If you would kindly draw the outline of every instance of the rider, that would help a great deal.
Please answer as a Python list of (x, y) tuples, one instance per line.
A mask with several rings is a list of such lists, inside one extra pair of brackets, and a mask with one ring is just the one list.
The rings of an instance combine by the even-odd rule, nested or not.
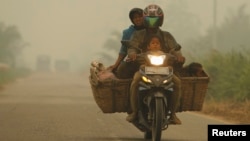
[[(116, 72), (117, 69), (117, 76), (120, 78), (131, 78), (133, 77), (133, 73), (129, 74), (131, 75), (127, 74), (130, 72), (133, 72), (133, 70), (127, 70), (129, 69), (133, 69), (130, 67), (128, 67), (134, 64), (131, 62), (129, 62), (123, 61), (127, 55), (127, 46), (123, 44), (121, 46), (117, 60), (116, 59), (115, 64), (110, 66), (111, 70), (114, 72)], [(129, 40), (134, 32), (135, 31), (139, 30), (144, 29), (143, 20), (143, 9), (139, 8), (135, 7), (137, 8), (133, 8), (129, 11), (129, 15), (130, 21), (133, 23), (128, 28), (123, 30), (122, 40)]]
[[(162, 47), (162, 51), (165, 52), (170, 53), (176, 56), (178, 62), (182, 64), (185, 62), (185, 58), (182, 55), (181, 51), (181, 47), (176, 41), (174, 37), (169, 32), (161, 30), (160, 27), (163, 23), (163, 20), (164, 16), (163, 11), (158, 5), (152, 4), (147, 6), (144, 10), (143, 14), (144, 18), (144, 24), (145, 28), (144, 30), (136, 31), (131, 38), (128, 50), (128, 56), (131, 60), (135, 60), (136, 58), (136, 54), (140, 52), (138, 51), (144, 52), (147, 50), (146, 43), (150, 36), (155, 34), (161, 37), (161, 38), (163, 42)], [(181, 95), (181, 80), (177, 77), (176, 76), (173, 80), (175, 84), (174, 87), (174, 92), (171, 99), (170, 108), (171, 113), (169, 121), (173, 124), (181, 124), (181, 122), (179, 118), (175, 114), (178, 107), (180, 95)], [(131, 104), (132, 112), (126, 119), (127, 119), (127, 121), (131, 122), (136, 119), (137, 109), (137, 97), (138, 85), (132, 82), (130, 92), (131, 90), (130, 100)], [(135, 74), (133, 79), (138, 79), (136, 75)], [(135, 93), (132, 92), (133, 90)]]

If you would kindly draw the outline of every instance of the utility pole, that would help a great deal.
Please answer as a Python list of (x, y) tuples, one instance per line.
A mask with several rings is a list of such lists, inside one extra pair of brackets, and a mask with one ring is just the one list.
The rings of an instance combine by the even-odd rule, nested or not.
[(215, 49), (217, 48), (217, 24), (216, 26), (217, 22), (217, 0), (213, 0), (213, 35), (212, 48)]

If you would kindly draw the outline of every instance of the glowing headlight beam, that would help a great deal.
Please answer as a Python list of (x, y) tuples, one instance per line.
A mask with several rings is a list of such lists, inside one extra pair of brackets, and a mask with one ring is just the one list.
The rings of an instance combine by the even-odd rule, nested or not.
[(162, 65), (164, 62), (165, 57), (166, 59), (166, 55), (154, 56), (156, 55), (148, 55), (148, 57), (150, 61), (151, 64), (156, 65)]

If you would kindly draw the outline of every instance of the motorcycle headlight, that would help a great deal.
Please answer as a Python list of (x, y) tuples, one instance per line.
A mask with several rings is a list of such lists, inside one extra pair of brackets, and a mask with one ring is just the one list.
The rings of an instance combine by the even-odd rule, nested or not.
[(154, 55), (147, 55), (147, 56), (149, 59), (151, 64), (154, 65), (162, 65), (163, 64), (166, 57), (166, 55), (162, 55), (158, 56)]
[(164, 84), (168, 83), (168, 80), (164, 80), (163, 83)]
[(144, 76), (142, 76), (142, 79), (144, 82), (151, 83), (153, 82), (151, 80)]

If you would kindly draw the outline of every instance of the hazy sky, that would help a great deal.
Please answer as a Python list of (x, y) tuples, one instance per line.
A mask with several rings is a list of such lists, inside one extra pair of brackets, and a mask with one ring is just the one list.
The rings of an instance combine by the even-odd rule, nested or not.
[[(27, 61), (30, 62), (34, 61), (35, 56), (40, 53), (48, 53), (52, 55), (56, 58), (65, 58), (72, 57), (77, 60), (86, 58), (85, 61), (95, 59), (94, 53), (101, 48), (104, 42), (109, 38), (111, 31), (115, 30), (120, 31), (126, 28), (130, 25), (130, 21), (128, 18), (128, 11), (133, 7), (139, 7), (143, 8), (147, 5), (153, 3), (166, 6), (170, 3), (178, 0), (92, 0), (88, 1), (84, 0), (0, 0), (0, 21), (8, 25), (13, 25), (17, 26), (22, 36), (24, 41), (30, 43), (30, 46), (26, 48), (25, 52)], [(204, 32), (212, 23), (212, 10), (213, 0), (187, 0), (189, 11), (196, 15), (200, 18), (203, 30)], [(221, 22), (224, 16), (228, 13), (228, 9), (232, 9), (235, 10), (240, 5), (244, 3), (250, 4), (249, 0), (217, 0), (218, 6), (218, 22)], [(248, 5), (247, 10), (250, 13)], [(165, 15), (172, 13), (165, 13)]]

